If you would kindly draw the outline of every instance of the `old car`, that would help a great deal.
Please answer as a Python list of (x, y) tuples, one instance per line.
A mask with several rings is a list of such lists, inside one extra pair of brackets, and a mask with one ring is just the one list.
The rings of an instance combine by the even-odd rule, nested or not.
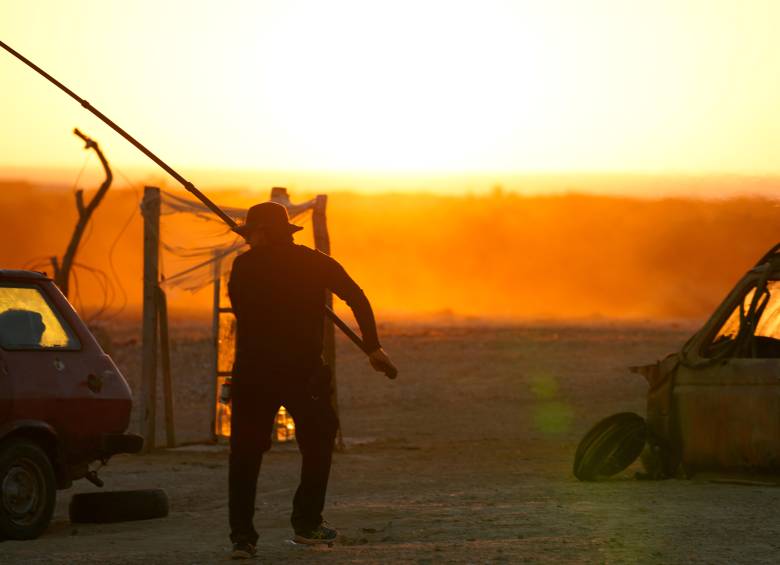
[(740, 280), (699, 331), (692, 336), (679, 351), (654, 364), (631, 368), (646, 378), (649, 384), (646, 426), (638, 426), (636, 416), (624, 413), (600, 422), (583, 438), (575, 458), (574, 475), (586, 480), (607, 476), (625, 468), (633, 462), (642, 450), (647, 478), (664, 478), (678, 475), (691, 476), (700, 471), (768, 473), (775, 474), (780, 470), (780, 243), (768, 251)]
[[(92, 334), (65, 297), (51, 280), (41, 273), (13, 270), (0, 270), (0, 488), (0, 538), (31, 539), (41, 534), (49, 524), (54, 507), (56, 490), (69, 487), (75, 479), (86, 478), (101, 487), (103, 483), (89, 466), (96, 461), (105, 464), (114, 454), (138, 452), (144, 442), (140, 436), (126, 433), (131, 413), (131, 392), (125, 379), (109, 356), (104, 353)], [(77, 512), (94, 512), (97, 503), (88, 498), (78, 501)]]

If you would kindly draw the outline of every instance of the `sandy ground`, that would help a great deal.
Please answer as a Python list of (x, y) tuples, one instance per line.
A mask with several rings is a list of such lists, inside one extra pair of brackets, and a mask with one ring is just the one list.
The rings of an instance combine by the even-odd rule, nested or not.
[[(609, 481), (588, 485), (574, 480), (570, 468), (577, 441), (593, 422), (616, 411), (631, 410), (644, 414), (645, 382), (624, 367), (653, 361), (680, 346), (694, 328), (685, 324), (634, 324), (603, 323), (586, 325), (532, 324), (508, 327), (467, 325), (396, 325), (384, 328), (384, 342), (402, 370), (395, 383), (371, 371), (350, 344), (339, 341), (339, 378), (342, 419), (347, 449), (335, 457), (326, 518), (343, 533), (343, 540), (332, 549), (290, 547), (288, 517), (300, 461), (294, 445), (276, 446), (265, 459), (259, 483), (256, 523), (260, 533), (258, 562), (401, 563), (635, 562), (650, 563), (776, 563), (780, 529), (776, 516), (780, 491), (773, 487), (718, 484), (703, 480), (643, 482), (631, 478), (636, 467)], [(153, 455), (116, 457), (101, 474), (109, 489), (162, 487), (169, 493), (172, 510), (166, 519), (108, 525), (72, 525), (66, 518), (70, 494), (96, 488), (83, 481), (61, 493), (49, 532), (36, 541), (0, 543), (0, 563), (224, 563), (229, 552), (226, 493), (227, 449), (220, 445), (156, 451)], [(178, 337), (175, 353), (178, 433), (183, 441), (205, 433), (211, 390), (208, 373), (207, 342), (195, 337)], [(138, 346), (130, 339), (120, 343), (115, 356), (136, 386)]]

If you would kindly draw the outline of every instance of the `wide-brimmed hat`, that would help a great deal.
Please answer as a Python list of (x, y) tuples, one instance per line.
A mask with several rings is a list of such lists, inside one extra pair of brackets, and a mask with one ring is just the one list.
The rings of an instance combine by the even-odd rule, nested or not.
[(294, 233), (304, 228), (290, 223), (287, 209), (282, 205), (271, 201), (261, 203), (251, 207), (248, 211), (245, 223), (237, 228), (236, 232), (243, 236), (245, 236), (258, 227), (273, 233)]

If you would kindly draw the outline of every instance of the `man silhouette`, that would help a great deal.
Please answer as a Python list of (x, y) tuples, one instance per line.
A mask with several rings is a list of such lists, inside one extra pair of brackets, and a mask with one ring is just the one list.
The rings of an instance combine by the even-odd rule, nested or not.
[(232, 381), (232, 403), (229, 475), (229, 509), (233, 558), (253, 557), (258, 536), (253, 526), (257, 479), (264, 452), (270, 449), (274, 418), (280, 406), (284, 405), (294, 419), (302, 462), (300, 483), (294, 497), (291, 521), (297, 542), (310, 544), (333, 542), (338, 533), (323, 524), (322, 513), (330, 470), (333, 445), (339, 423), (330, 401), (331, 373), (322, 361), (324, 314), (326, 289), (348, 302), (356, 318), (373, 367), (380, 372), (394, 367), (379, 343), (373, 312), (364, 293), (337, 261), (319, 252), (293, 243), (293, 233), (301, 228), (290, 223), (286, 208), (278, 203), (266, 202), (252, 207), (239, 231), (247, 240), (251, 249), (237, 257), (233, 265), (228, 287), (230, 298), (237, 322), (236, 355)]

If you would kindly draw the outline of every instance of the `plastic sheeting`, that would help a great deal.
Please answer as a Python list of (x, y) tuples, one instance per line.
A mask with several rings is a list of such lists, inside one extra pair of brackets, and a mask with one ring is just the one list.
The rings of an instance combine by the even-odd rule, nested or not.
[[(236, 234), (208, 208), (198, 200), (168, 191), (161, 191), (161, 216), (160, 229), (162, 285), (168, 288), (175, 288), (194, 292), (212, 284), (216, 275), (215, 263), (219, 261), (223, 266), (231, 264), (233, 259), (247, 246), (244, 239)], [(315, 204), (315, 199), (299, 204), (292, 204), (284, 190), (274, 189), (272, 200), (284, 205), (288, 210), (291, 222), (301, 226), (310, 225), (311, 212)], [(240, 224), (245, 220), (247, 209), (233, 207), (219, 206), (225, 213)]]

